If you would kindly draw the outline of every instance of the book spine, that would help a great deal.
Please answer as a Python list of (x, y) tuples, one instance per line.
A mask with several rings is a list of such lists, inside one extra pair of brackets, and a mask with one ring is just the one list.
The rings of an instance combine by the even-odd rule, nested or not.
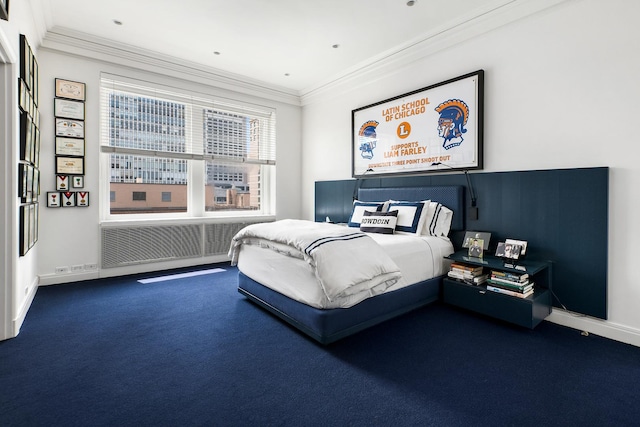
[(527, 292), (533, 288), (533, 283), (530, 283), (524, 286), (515, 285), (506, 283), (490, 278), (488, 281), (491, 285), (502, 288), (521, 293)]
[(490, 280), (493, 280), (498, 283), (502, 283), (511, 287), (517, 288), (518, 289), (522, 289), (527, 287), (531, 285), (529, 281), (521, 282), (516, 282), (505, 279), (500, 278), (492, 275)]
[(454, 262), (454, 263), (451, 264), (451, 268), (470, 272), (481, 272), (483, 268), (482, 267), (472, 266), (467, 265)]
[(533, 294), (533, 290), (530, 290), (530, 291), (526, 293), (522, 293), (508, 290), (494, 286), (490, 285), (487, 285), (487, 290), (512, 296), (520, 298), (525, 298)]
[(529, 276), (527, 273), (521, 274), (512, 273), (508, 272), (492, 270), (491, 274), (493, 276), (509, 280), (516, 281), (525, 281), (527, 280)]

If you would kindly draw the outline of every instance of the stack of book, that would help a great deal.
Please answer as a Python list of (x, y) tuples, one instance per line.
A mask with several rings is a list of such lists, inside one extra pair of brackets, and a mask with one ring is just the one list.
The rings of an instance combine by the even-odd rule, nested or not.
[(450, 271), (448, 273), (448, 277), (469, 283), (469, 284), (478, 285), (485, 283), (489, 277), (489, 273), (484, 273), (483, 267), (481, 266), (470, 265), (458, 262), (453, 262), (450, 267)]
[(487, 290), (502, 293), (521, 298), (526, 298), (534, 293), (533, 286), (534, 288), (534, 283), (529, 281), (529, 275), (525, 273), (518, 273), (502, 271), (492, 270), (490, 278), (487, 281)]

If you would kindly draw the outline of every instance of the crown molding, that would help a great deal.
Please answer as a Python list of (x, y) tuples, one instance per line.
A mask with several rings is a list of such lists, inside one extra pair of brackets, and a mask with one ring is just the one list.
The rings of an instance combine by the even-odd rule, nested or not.
[(570, 0), (514, 0), (506, 4), (500, 0), (490, 4), (483, 10), (477, 10), (473, 11), (454, 22), (435, 29), (419, 38), (411, 40), (403, 44), (369, 59), (326, 80), (314, 86), (306, 88), (300, 91), (301, 104), (306, 106), (334, 93), (343, 93), (346, 87), (350, 90), (363, 86), (396, 72), (401, 68), (411, 63), (425, 58), (436, 53), (521, 19)]
[(161, 72), (167, 75), (253, 96), (294, 105), (300, 106), (300, 99), (298, 91), (273, 85), (246, 77), (206, 66), (130, 45), (116, 42), (61, 27), (54, 27), (46, 32), (41, 44), (41, 49), (127, 66), (156, 73)]

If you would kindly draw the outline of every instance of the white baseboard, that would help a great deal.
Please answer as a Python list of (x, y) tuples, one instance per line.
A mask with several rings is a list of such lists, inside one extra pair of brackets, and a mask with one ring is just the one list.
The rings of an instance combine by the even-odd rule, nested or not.
[(95, 270), (90, 272), (85, 272), (62, 274), (49, 274), (39, 275), (39, 286), (44, 286), (67, 283), (75, 282), (79, 281), (96, 279), (100, 278), (99, 270)]
[(12, 324), (13, 337), (17, 336), (29, 310), (34, 299), (37, 291), (38, 285), (38, 278), (36, 277), (33, 283), (29, 287), (27, 295), (15, 318), (13, 319)]
[(593, 334), (624, 343), (640, 347), (640, 330), (604, 320), (594, 318), (560, 309), (554, 307), (552, 313), (546, 319), (546, 320), (557, 324)]

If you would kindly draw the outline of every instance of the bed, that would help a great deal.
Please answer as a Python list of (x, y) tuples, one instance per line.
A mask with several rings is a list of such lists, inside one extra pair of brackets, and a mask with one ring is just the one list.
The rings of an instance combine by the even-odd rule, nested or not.
[[(234, 237), (230, 251), (232, 262), (238, 266), (238, 291), (249, 300), (285, 321), (322, 344), (328, 344), (387, 320), (436, 301), (439, 297), (442, 279), (446, 274), (448, 264), (444, 257), (454, 251), (453, 246), (446, 236), (450, 230), (464, 230), (463, 205), (464, 186), (436, 186), (431, 187), (373, 188), (359, 188), (349, 225), (335, 225), (289, 220), (279, 221), (264, 228), (269, 235), (253, 236), (251, 230), (243, 229)], [(304, 231), (328, 233), (323, 239), (350, 241), (338, 243), (345, 246), (345, 253), (372, 254), (365, 256), (344, 256), (331, 245), (322, 245), (317, 252), (326, 247), (332, 247), (312, 260), (305, 254), (294, 256), (299, 251), (289, 249), (290, 241), (278, 241), (279, 228), (284, 230), (299, 227)], [(380, 232), (363, 232), (359, 226), (363, 224), (371, 225), (375, 218), (380, 222), (389, 214), (376, 213), (394, 211), (396, 232), (391, 235)], [(348, 285), (340, 283), (335, 290), (324, 275), (344, 275)], [(435, 218), (434, 208), (440, 213), (445, 212), (439, 218), (449, 217), (442, 228), (434, 230)], [(362, 287), (362, 277), (351, 279), (352, 275), (367, 274), (372, 282)], [(310, 234), (300, 251), (310, 242), (321, 241)], [(323, 264), (332, 266), (320, 274), (317, 269)], [(414, 209), (422, 204), (424, 208), (421, 215)], [(337, 265), (347, 260), (352, 267)], [(423, 223), (422, 232), (417, 226)], [(363, 225), (362, 230), (370, 230)]]

